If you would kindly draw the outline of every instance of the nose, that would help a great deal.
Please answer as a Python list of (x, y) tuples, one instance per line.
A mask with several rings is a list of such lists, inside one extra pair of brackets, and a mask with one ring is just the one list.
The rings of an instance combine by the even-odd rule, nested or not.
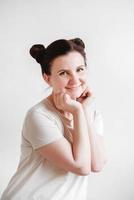
[(75, 74), (71, 74), (73, 75), (70, 75), (69, 84), (72, 85), (78, 86), (80, 82), (79, 77), (79, 76)]

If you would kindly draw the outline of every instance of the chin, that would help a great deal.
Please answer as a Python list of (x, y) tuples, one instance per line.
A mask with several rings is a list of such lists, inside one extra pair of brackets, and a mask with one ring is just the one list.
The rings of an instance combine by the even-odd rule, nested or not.
[(86, 84), (82, 85), (80, 88), (73, 90), (69, 90), (65, 88), (66, 93), (73, 99), (76, 100), (76, 98), (79, 98), (82, 94), (86, 88)]
[(69, 94), (72, 99), (76, 100), (76, 98), (79, 98), (81, 96), (82, 92), (74, 92), (76, 93), (71, 93)]

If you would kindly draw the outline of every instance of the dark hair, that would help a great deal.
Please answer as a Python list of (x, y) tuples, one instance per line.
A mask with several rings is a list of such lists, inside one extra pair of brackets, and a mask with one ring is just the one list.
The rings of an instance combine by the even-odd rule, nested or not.
[(64, 55), (65, 55), (70, 52), (75, 51), (79, 52), (83, 57), (85, 62), (85, 67), (86, 65), (86, 54), (84, 50), (85, 49), (85, 45), (83, 41), (79, 38), (74, 38), (76, 39), (65, 40), (67, 39), (60, 39), (53, 42), (46, 48), (41, 44), (37, 44), (33, 45), (30, 49), (30, 54), (41, 66), (42, 74), (46, 73), (47, 75), (51, 75), (51, 65), (53, 60), (59, 56)]

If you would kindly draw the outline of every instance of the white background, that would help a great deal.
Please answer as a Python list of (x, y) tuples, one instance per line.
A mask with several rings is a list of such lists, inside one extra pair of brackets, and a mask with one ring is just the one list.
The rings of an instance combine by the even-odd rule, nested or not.
[(37, 0), (0, 0), (0, 194), (2, 193), (8, 182), (15, 171), (19, 160), (20, 152), (21, 130), (25, 114), (28, 109), (46, 96), (49, 90), (46, 91), (47, 86), (42, 77), (40, 67), (29, 55), (29, 48), (36, 43), (42, 43), (46, 46), (54, 40), (63, 38), (70, 39), (77, 37), (83, 38), (86, 46), (89, 74), (89, 80), (97, 100), (97, 104), (103, 113), (104, 121), (104, 130), (106, 143), (109, 156), (109, 161), (102, 172), (90, 175), (89, 180), (89, 199), (96, 200), (100, 199), (107, 200), (134, 200), (134, 157), (133, 153), (134, 139), (133, 117), (134, 109), (133, 103), (134, 101), (134, 82), (133, 80), (134, 74), (134, 1), (130, 0), (95, 0), (91, 1), (85, 0)]

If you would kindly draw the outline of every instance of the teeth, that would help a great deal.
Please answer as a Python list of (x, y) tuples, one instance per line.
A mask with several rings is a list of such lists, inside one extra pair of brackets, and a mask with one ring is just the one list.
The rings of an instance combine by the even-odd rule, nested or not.
[(69, 88), (66, 89), (74, 89), (80, 87), (80, 85), (75, 87)]
[(70, 88), (70, 89), (74, 89), (78, 87), (72, 87), (74, 88)]

